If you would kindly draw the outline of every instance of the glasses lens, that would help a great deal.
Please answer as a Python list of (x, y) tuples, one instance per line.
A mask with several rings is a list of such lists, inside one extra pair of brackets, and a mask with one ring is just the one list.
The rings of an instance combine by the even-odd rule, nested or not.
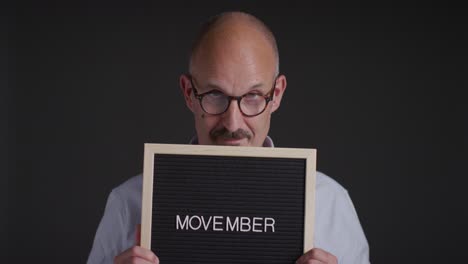
[(225, 111), (229, 103), (227, 96), (222, 93), (217, 91), (214, 91), (205, 95), (203, 98), (201, 102), (204, 111), (210, 114), (219, 114)]
[(264, 110), (266, 105), (266, 101), (264, 97), (263, 96), (259, 94), (252, 93), (244, 96), (240, 102), (241, 111), (246, 115), (251, 116), (256, 115), (260, 113)]
[[(201, 105), (204, 111), (210, 114), (214, 115), (223, 113), (227, 108), (229, 104), (230, 98), (221, 92), (217, 91), (213, 91), (202, 96)], [(243, 96), (240, 101), (240, 109), (243, 114), (247, 116), (254, 116), (259, 114), (264, 111), (267, 104), (266, 98), (260, 94), (250, 93)]]

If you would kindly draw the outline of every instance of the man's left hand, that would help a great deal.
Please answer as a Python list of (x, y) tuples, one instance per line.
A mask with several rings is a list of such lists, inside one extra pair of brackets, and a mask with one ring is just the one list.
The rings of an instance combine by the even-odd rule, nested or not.
[(336, 257), (332, 254), (324, 250), (317, 248), (315, 248), (310, 250), (300, 257), (296, 262), (296, 264), (337, 264), (338, 262)]

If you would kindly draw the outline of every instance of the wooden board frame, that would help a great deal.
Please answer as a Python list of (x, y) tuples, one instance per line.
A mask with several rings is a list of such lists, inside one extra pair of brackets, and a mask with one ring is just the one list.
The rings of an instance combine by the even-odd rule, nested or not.
[(316, 171), (316, 149), (286, 148), (250, 147), (226, 146), (189, 145), (177, 144), (160, 144), (146, 143), (144, 147), (144, 164), (143, 177), (141, 231), (141, 237), (140, 246), (151, 250), (152, 207), (154, 164), (154, 155), (159, 154), (194, 155), (219, 156), (246, 157), (286, 158), (306, 159), (305, 186), (304, 230), (303, 251), (304, 253), (313, 248), (315, 209), (315, 193)]

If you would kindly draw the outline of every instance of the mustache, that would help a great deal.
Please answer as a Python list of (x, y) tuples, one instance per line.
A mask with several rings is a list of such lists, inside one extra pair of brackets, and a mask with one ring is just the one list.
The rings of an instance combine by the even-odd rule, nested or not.
[(236, 129), (238, 130), (232, 132), (227, 130), (225, 127), (219, 129), (213, 130), (210, 133), (210, 137), (213, 139), (217, 139), (215, 138), (221, 137), (225, 139), (241, 139), (246, 138), (251, 139), (252, 136), (250, 132), (247, 131), (242, 129)]

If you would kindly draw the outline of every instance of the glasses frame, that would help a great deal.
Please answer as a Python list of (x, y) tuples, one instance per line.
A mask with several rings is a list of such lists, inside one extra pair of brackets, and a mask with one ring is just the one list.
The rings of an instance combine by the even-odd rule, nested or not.
[(222, 115), (228, 110), (233, 99), (237, 101), (238, 107), (243, 116), (250, 117), (254, 117), (259, 115), (263, 113), (266, 109), (270, 101), (272, 101), (274, 96), (274, 91), (276, 87), (276, 82), (279, 75), (276, 76), (273, 85), (272, 89), (267, 93), (264, 95), (258, 94), (260, 95), (264, 98), (266, 102), (264, 107), (263, 110), (256, 114), (252, 115), (245, 114), (242, 110), (241, 105), (241, 101), (244, 97), (248, 95), (250, 93), (247, 93), (241, 96), (230, 96), (223, 93), (223, 95), (227, 97), (228, 101), (228, 103), (225, 109), (221, 113), (215, 114), (214, 114), (207, 112), (203, 106), (202, 101), (203, 97), (213, 92), (213, 90), (200, 94), (198, 93), (197, 89), (194, 84), (192, 75), (187, 75), (190, 80), (194, 93), (195, 98), (197, 98), (201, 107), (204, 112), (210, 115)]

